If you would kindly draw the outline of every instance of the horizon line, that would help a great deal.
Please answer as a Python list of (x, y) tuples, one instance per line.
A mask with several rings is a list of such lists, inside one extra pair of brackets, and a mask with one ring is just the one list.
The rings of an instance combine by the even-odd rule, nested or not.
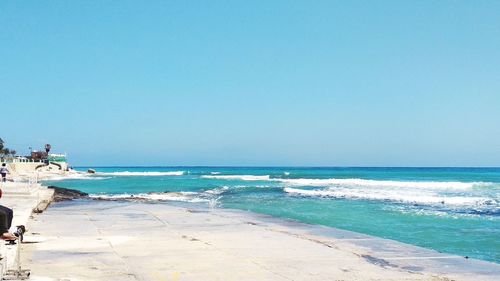
[(464, 169), (468, 168), (485, 169), (500, 169), (500, 166), (312, 166), (314, 165), (309, 166), (293, 165), (289, 166), (285, 165), (284, 166), (276, 165), (262, 165), (264, 166), (256, 165), (153, 165), (149, 166), (145, 165), (101, 165), (97, 166), (87, 165), (76, 165), (71, 168), (86, 168), (90, 167), (99, 168), (431, 168), (459, 168)]

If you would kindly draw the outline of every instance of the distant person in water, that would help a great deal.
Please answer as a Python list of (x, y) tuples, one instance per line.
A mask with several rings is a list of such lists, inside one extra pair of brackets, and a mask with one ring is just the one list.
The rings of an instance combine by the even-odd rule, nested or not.
[(0, 169), (0, 173), (2, 177), (2, 182), (6, 182), (6, 176), (8, 172), (9, 174), (9, 170), (7, 168), (5, 163), (2, 163), (2, 165)]

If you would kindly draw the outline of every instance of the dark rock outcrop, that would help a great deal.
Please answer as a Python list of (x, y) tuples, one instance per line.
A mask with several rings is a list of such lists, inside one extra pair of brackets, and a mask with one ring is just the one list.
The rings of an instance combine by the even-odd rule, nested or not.
[(56, 202), (69, 200), (78, 199), (88, 198), (88, 194), (87, 193), (72, 189), (64, 188), (53, 186), (49, 186), (47, 187), (55, 190), (54, 195), (54, 201)]

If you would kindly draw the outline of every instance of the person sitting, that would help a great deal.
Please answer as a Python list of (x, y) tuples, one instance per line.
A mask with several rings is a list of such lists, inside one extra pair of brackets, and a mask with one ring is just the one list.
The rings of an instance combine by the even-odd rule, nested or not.
[[(12, 218), (11, 213), (12, 215), (12, 210), (6, 207), (0, 205), (2, 207), (4, 207), (0, 209), (0, 230), (1, 236), (0, 234), (0, 239), (5, 240), (15, 240), (18, 238), (13, 233), (9, 232), (9, 228), (10, 228), (12, 222)], [(4, 210), (4, 208), (10, 210), (10, 214)]]
[[(8, 240), (12, 241), (17, 239), (17, 237), (13, 233), (9, 232), (10, 227), (12, 226), (13, 214), (13, 210), (9, 208), (2, 205), (0, 205), (0, 239), (4, 240)], [(0, 190), (0, 198), (2, 197), (3, 193), (1, 189)]]
[[(5, 206), (1, 205), (0, 206), (0, 212), (4, 212), (6, 214), (6, 218), (7, 220), (6, 225), (7, 229), (10, 229), (12, 225), (13, 215), (13, 210)], [(1, 198), (1, 194), (0, 196)]]

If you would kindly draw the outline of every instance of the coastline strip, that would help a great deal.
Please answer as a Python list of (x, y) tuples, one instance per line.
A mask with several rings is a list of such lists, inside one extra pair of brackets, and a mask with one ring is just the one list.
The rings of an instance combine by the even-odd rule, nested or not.
[(445, 254), (393, 241), (337, 229), (300, 223), (243, 211), (222, 209), (210, 211), (192, 204), (156, 204), (90, 200), (55, 203), (45, 212), (34, 219), (30, 225), (33, 231), (40, 234), (25, 237), (40, 242), (26, 245), (34, 277), (50, 279), (65, 278), (72, 280), (161, 280), (174, 275), (178, 276), (178, 280), (331, 280), (439, 280), (494, 280), (500, 275), (500, 265), (492, 263)]

